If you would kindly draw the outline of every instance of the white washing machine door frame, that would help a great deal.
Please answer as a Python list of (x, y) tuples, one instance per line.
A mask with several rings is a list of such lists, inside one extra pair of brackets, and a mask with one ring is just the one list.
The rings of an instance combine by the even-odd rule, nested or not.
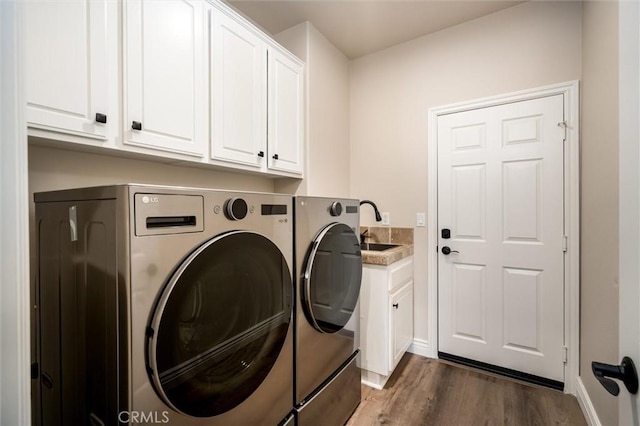
[(349, 322), (354, 311), (357, 307), (362, 275), (362, 259), (359, 241), (352, 228), (343, 223), (335, 222), (325, 226), (314, 238), (305, 265), (301, 298), (305, 315), (312, 326), (319, 332), (329, 334), (335, 333), (343, 329)]
[(293, 305), (291, 272), (283, 254), (273, 242), (261, 234), (249, 231), (231, 231), (211, 238), (188, 255), (175, 270), (164, 287), (154, 309), (147, 334), (147, 365), (154, 388), (163, 401), (177, 412), (196, 417), (214, 417), (237, 407), (257, 389), (273, 367), (284, 344), (291, 322)]

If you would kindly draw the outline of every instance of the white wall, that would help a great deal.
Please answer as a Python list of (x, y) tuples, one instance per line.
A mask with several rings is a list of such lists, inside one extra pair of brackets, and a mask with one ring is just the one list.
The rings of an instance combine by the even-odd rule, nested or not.
[[(368, 198), (376, 202), (381, 210), (390, 212), (392, 226), (415, 226), (415, 212), (425, 212), (427, 203), (427, 110), (432, 107), (561, 82), (581, 79), (581, 4), (577, 2), (528, 2), (352, 61), (350, 85), (351, 101), (351, 197)], [(415, 310), (415, 338), (428, 341), (426, 248), (427, 240), (425, 228), (415, 228)], [(363, 209), (362, 225), (374, 224), (372, 212)]]
[[(318, 196), (348, 197), (349, 193), (350, 166), (349, 129), (349, 60), (308, 21), (276, 35), (276, 40), (306, 62), (307, 81), (306, 90), (307, 119), (306, 123), (307, 139), (307, 160), (305, 174), (305, 182), (297, 189), (297, 193)], [(278, 189), (287, 188), (279, 184)]]
[(601, 422), (607, 425), (618, 424), (618, 400), (611, 395), (600, 385), (591, 372), (591, 361), (598, 361), (617, 365), (620, 360), (618, 353), (618, 240), (618, 169), (618, 2), (584, 1), (583, 6), (583, 23), (581, 139), (581, 311), (580, 372), (582, 380)]

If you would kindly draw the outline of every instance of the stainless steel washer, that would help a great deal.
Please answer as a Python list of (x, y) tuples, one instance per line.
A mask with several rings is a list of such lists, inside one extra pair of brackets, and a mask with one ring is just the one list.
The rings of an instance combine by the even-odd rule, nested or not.
[(290, 418), (293, 395), (292, 259), (292, 200), (290, 196), (139, 185), (122, 185), (35, 194), (39, 275), (38, 273), (38, 411), (41, 424), (144, 424), (163, 423), (185, 425), (276, 425)]
[(359, 296), (362, 274), (362, 262), (358, 236), (359, 220), (359, 200), (312, 197), (294, 197), (294, 226), (297, 282), (296, 287), (295, 342), (295, 405), (299, 425), (340, 425), (346, 422), (360, 402), (361, 392), (359, 361)]

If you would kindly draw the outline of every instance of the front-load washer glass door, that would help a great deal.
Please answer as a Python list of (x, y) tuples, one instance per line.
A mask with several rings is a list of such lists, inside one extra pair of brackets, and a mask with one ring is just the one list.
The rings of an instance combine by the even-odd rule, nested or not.
[(321, 230), (314, 239), (307, 257), (303, 279), (302, 292), (302, 304), (306, 315), (312, 325), (319, 331), (326, 333), (334, 333), (342, 329), (348, 322), (357, 304), (360, 290), (362, 274), (362, 264), (361, 251), (358, 238), (350, 227), (342, 223), (332, 223)]
[(292, 279), (286, 260), (278, 247), (265, 237), (257, 233), (236, 231), (221, 235), (210, 240), (191, 253), (176, 270), (164, 288), (153, 315), (148, 335), (148, 364), (155, 389), (165, 402), (177, 411), (196, 417), (213, 417), (234, 408), (251, 395), (266, 377), (282, 349), (291, 319), (292, 307)]

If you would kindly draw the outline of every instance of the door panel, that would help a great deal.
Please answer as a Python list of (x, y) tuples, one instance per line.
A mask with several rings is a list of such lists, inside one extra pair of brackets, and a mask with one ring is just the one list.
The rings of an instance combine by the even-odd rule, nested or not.
[(438, 228), (451, 228), (451, 239), (440, 239), (438, 247), (449, 246), (452, 251), (449, 255), (439, 253), (439, 350), (446, 353), (559, 381), (564, 381), (563, 346), (564, 254), (563, 250), (564, 214), (563, 129), (557, 125), (563, 121), (563, 96), (558, 95), (441, 116), (438, 121)]
[(452, 288), (454, 297), (452, 303), (453, 313), (453, 332), (455, 337), (479, 342), (486, 343), (486, 279), (485, 275), (486, 269), (484, 265), (475, 265), (453, 264), (453, 273)]

